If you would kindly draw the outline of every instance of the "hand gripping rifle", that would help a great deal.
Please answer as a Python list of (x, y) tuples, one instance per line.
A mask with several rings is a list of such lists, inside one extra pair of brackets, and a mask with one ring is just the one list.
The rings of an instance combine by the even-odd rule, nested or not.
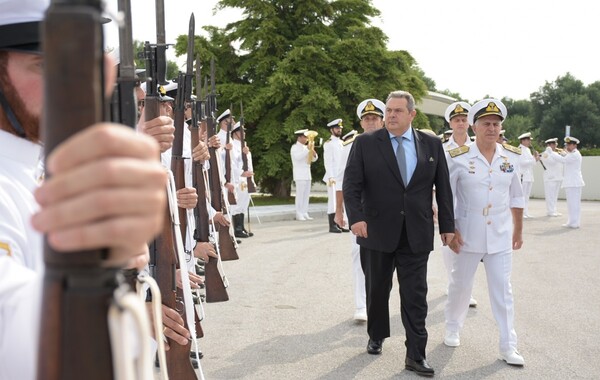
[[(194, 210), (195, 224), (194, 238), (197, 242), (212, 242), (214, 244), (218, 258), (209, 257), (204, 267), (205, 273), (205, 288), (206, 302), (208, 303), (229, 301), (229, 297), (226, 288), (226, 278), (222, 276), (219, 270), (220, 257), (219, 248), (214, 239), (211, 241), (209, 225), (209, 216), (207, 202), (210, 191), (208, 187), (208, 178), (205, 173), (202, 162), (194, 161), (192, 175), (194, 187), (197, 189), (198, 203)], [(200, 59), (198, 54), (196, 65), (196, 101), (194, 105), (191, 130), (191, 142), (193, 147), (198, 145), (200, 137), (200, 128), (197, 126), (201, 123), (206, 124), (204, 109), (204, 103), (202, 97), (200, 66)]]
[[(106, 268), (101, 264), (108, 253), (106, 248), (66, 254), (57, 252), (44, 240), (44, 255), (45, 267), (42, 304), (38, 364), (38, 380), (80, 379), (105, 380), (114, 378), (112, 350), (108, 321), (108, 311), (120, 282), (117, 277), (118, 268)], [(80, 130), (104, 119), (104, 68), (102, 22), (102, 2), (98, 0), (53, 0), (47, 11), (41, 33), (44, 38), (45, 111), (42, 123), (46, 157), (63, 141)], [(58, 95), (66, 93), (82, 95), (68, 98)]]
[[(245, 131), (244, 126), (245, 122), (243, 108), (243, 104), (240, 100), (240, 120), (241, 136), (242, 158), (242, 171), (245, 172), (249, 170), (248, 160), (248, 156), (244, 151), (244, 147), (246, 147), (245, 135)], [(256, 186), (254, 182), (253, 176), (247, 178), (247, 190), (249, 194), (256, 193)]]
[[(228, 128), (226, 135), (225, 150), (225, 182), (233, 185), (232, 180), (232, 175), (231, 170), (232, 172), (231, 161), (231, 150), (226, 147), (231, 144), (231, 133), (233, 125), (231, 116), (228, 120), (228, 124), (227, 128)], [(227, 190), (227, 198), (230, 205), (233, 204), (233, 205), (237, 204), (236, 194), (234, 188), (234, 192)], [(230, 104), (230, 110), (232, 107)]]
[[(209, 148), (210, 156), (210, 171), (211, 203), (213, 208), (218, 211), (227, 211), (223, 197), (222, 188), (222, 182), (223, 178), (220, 172), (220, 167), (218, 153), (215, 148)], [(215, 82), (215, 75), (214, 58), (211, 61), (211, 90), (207, 97), (207, 102), (206, 106), (207, 112), (207, 135), (209, 139), (215, 135), (215, 119), (214, 115), (217, 109)], [(219, 239), (219, 245), (221, 256), (221, 260), (227, 261), (240, 259), (236, 251), (235, 243), (228, 229), (219, 225), (218, 229)]]
[[(177, 205), (170, 201), (175, 197), (174, 186), (170, 186), (168, 190), (169, 207), (165, 209), (163, 232), (150, 244), (150, 264), (152, 275), (157, 281), (161, 292), (162, 300), (164, 305), (179, 312), (186, 328), (194, 336), (190, 326), (195, 327), (189, 321), (193, 320), (191, 300), (184, 302), (188, 293), (185, 288), (182, 293), (178, 292), (176, 277), (177, 268), (183, 266), (181, 272), (182, 282), (189, 287), (189, 279), (184, 257), (181, 245), (181, 235), (178, 229), (179, 221)], [(144, 109), (145, 117), (148, 121), (160, 116), (160, 101), (158, 93), (158, 85), (162, 79), (164, 83), (166, 65), (163, 47), (167, 48), (164, 39), (164, 0), (156, 0), (157, 34), (157, 45), (152, 45), (146, 41), (144, 48), (147, 75), (145, 105)], [(166, 352), (169, 377), (173, 379), (198, 379), (190, 360), (191, 341), (184, 346), (168, 338), (170, 350)]]

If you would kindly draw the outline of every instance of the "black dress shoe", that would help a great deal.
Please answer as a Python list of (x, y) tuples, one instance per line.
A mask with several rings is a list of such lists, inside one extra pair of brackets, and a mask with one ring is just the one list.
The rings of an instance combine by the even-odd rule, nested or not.
[(243, 232), (244, 232), (249, 236), (247, 237), (252, 237), (254, 236), (253, 232), (250, 232), (244, 229), (243, 228)]
[(421, 376), (431, 377), (434, 376), (434, 369), (429, 365), (425, 359), (419, 360), (417, 361), (406, 357), (405, 362), (405, 368), (410, 371), (412, 371)]
[(378, 355), (382, 353), (382, 346), (384, 339), (379, 340), (375, 340), (369, 339), (367, 347), (367, 352), (372, 355)]

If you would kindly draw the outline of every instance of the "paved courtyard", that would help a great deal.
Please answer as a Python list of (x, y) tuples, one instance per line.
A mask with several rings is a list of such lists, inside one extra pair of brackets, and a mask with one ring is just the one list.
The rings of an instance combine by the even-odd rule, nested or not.
[[(312, 205), (311, 212), (316, 220), (303, 222), (293, 221), (286, 207), (254, 210), (251, 226), (256, 236), (244, 240), (239, 249), (240, 260), (223, 264), (230, 283), (228, 302), (205, 304), (206, 318), (203, 322), (205, 337), (199, 341), (205, 356), (201, 364), (207, 379), (391, 379), (418, 378), (415, 374), (404, 370), (404, 333), (400, 318), (398, 290), (395, 284), (390, 298), (392, 337), (386, 340), (381, 356), (368, 355), (365, 350), (367, 339), (365, 324), (356, 324), (352, 319), (354, 309), (350, 267), (350, 235), (327, 233), (327, 221), (323, 205)], [(600, 379), (600, 202), (583, 202), (582, 228), (575, 230), (560, 227), (566, 220), (566, 203), (559, 200), (559, 210), (564, 216), (554, 218), (546, 217), (544, 200), (531, 200), (530, 212), (537, 218), (525, 220), (524, 247), (514, 253), (513, 286), (516, 303), (516, 329), (519, 339), (519, 350), (527, 362), (523, 368), (510, 367), (498, 358), (498, 334), (490, 308), (483, 265), (478, 269), (473, 295), (479, 302), (478, 308), (470, 309), (461, 337), (461, 347), (450, 348), (443, 345), (446, 276), (436, 235), (436, 250), (431, 254), (429, 265), (428, 361), (436, 370), (437, 379)]]

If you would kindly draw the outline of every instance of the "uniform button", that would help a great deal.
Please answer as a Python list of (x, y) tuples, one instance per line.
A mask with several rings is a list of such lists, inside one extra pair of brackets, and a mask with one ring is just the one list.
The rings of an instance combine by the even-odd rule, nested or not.
[(488, 204), (488, 206), (486, 207), (491, 208), (492, 206), (492, 204)]
[(491, 186), (490, 185), (489, 190), (492, 191), (493, 187)]
[(490, 168), (489, 173), (492, 173), (494, 171), (491, 169)]
[(400, 212), (402, 216), (403, 215), (406, 213), (403, 211)]
[(487, 221), (487, 224), (490, 225), (491, 225), (492, 222), (491, 221)]

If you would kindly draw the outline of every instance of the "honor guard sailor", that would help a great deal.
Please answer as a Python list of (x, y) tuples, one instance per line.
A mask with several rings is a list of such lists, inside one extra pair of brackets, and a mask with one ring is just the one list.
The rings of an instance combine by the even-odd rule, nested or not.
[[(307, 144), (309, 140), (307, 136), (310, 131), (307, 129), (302, 129), (294, 132), (296, 139), (296, 143), (291, 147), (290, 152), (293, 170), (293, 179), (295, 183), (296, 191), (295, 200), (296, 220), (302, 221), (314, 219), (308, 213), (309, 200), (312, 180), (311, 171), (311, 163), (317, 161), (318, 156), (315, 150), (309, 151)], [(313, 156), (312, 157), (309, 164), (309, 156)]]
[(327, 187), (328, 205), (327, 210), (329, 225), (329, 232), (334, 233), (349, 232), (349, 229), (341, 228), (336, 224), (334, 220), (336, 208), (336, 202), (335, 198), (336, 192), (336, 177), (338, 168), (339, 168), (342, 156), (342, 143), (340, 139), (343, 127), (342, 123), (342, 119), (335, 119), (327, 124), (327, 128), (329, 129), (331, 136), (323, 145), (323, 158), (325, 170), (323, 181)]
[(554, 217), (563, 215), (557, 211), (557, 203), (560, 187), (563, 180), (563, 170), (564, 158), (557, 149), (558, 138), (550, 138), (545, 141), (546, 147), (545, 151), (541, 154), (541, 159), (546, 169), (543, 174), (545, 199), (547, 210), (547, 216)]
[[(443, 144), (445, 150), (447, 151), (468, 145), (470, 145), (472, 142), (468, 134), (469, 124), (467, 120), (468, 113), (471, 108), (471, 105), (462, 101), (458, 101), (451, 104), (446, 108), (445, 115), (445, 119), (451, 129), (451, 134)], [(455, 255), (448, 246), (441, 246), (443, 260), (445, 265), (448, 277), (448, 281), (450, 280), (453, 260)], [(471, 295), (469, 303), (469, 307), (477, 307), (477, 301)]]
[(534, 180), (533, 169), (536, 163), (539, 159), (539, 154), (535, 151), (531, 153), (531, 132), (527, 132), (518, 136), (520, 143), (519, 147), (521, 150), (521, 156), (519, 164), (520, 172), (520, 178), (522, 185), (525, 203), (524, 208), (524, 218), (530, 218), (533, 217), (529, 214), (528, 207), (529, 200)]
[(568, 219), (566, 223), (561, 226), (576, 229), (580, 227), (581, 211), (581, 198), (582, 188), (585, 184), (582, 175), (581, 167), (582, 165), (582, 158), (581, 154), (578, 150), (579, 139), (568, 135), (564, 140), (566, 144), (566, 153), (564, 157), (564, 177), (562, 186), (565, 190), (568, 213)]

